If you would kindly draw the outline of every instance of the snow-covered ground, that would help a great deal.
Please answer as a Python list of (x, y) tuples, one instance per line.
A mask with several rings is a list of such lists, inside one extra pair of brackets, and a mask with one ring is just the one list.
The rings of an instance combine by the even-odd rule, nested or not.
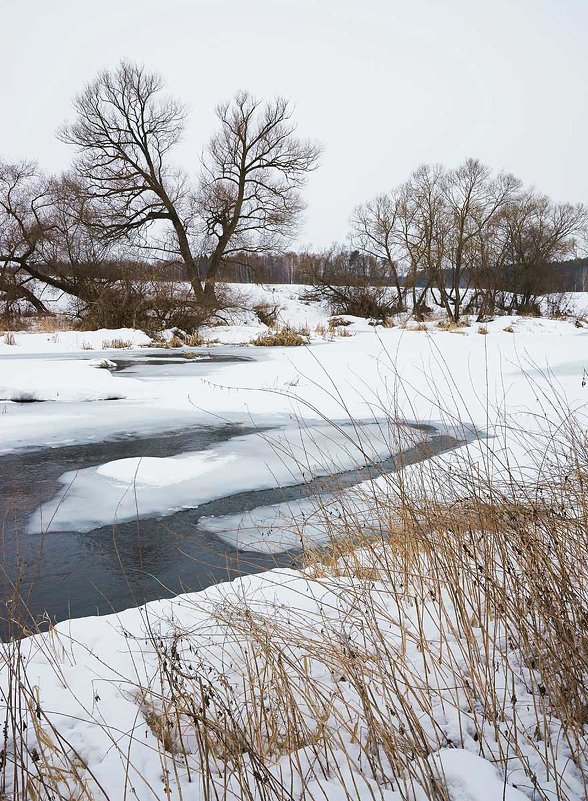
[[(454, 331), (400, 320), (395, 327), (385, 328), (351, 317), (343, 335), (328, 335), (328, 309), (300, 301), (301, 287), (248, 288), (255, 298), (280, 304), (282, 322), (310, 329), (309, 347), (259, 348), (247, 344), (266, 327), (250, 318), (204, 332), (219, 343), (196, 351), (203, 354), (248, 357), (249, 361), (223, 362), (186, 360), (186, 374), (140, 376), (115, 371), (107, 361), (125, 357), (126, 349), (106, 347), (115, 339), (131, 345), (133, 359), (150, 338), (133, 330), (49, 334), (12, 332), (14, 340), (0, 336), (0, 453), (149, 431), (155, 434), (191, 425), (252, 424), (261, 430), (200, 452), (164, 458), (119, 459), (61, 479), (65, 489), (31, 521), (31, 530), (45, 529), (47, 519), (62, 530), (80, 531), (136, 515), (158, 515), (233, 493), (298, 481), (383, 458), (428, 435), (386, 424), (387, 419), (431, 423), (438, 430), (468, 441), (456, 451), (435, 457), (444, 468), (460, 458), (484, 465), (499, 480), (506, 467), (525, 476), (559, 412), (571, 409), (582, 421), (585, 407), (588, 329), (570, 320), (498, 318), (481, 328), (476, 322)], [(40, 690), (41, 706), (55, 726), (64, 732), (84, 765), (114, 798), (122, 798), (125, 780), (139, 801), (162, 797), (163, 764), (136, 688), (152, 686), (158, 662), (152, 631), (166, 643), (175, 631), (190, 631), (189, 649), (202, 654), (200, 666), (214, 672), (232, 661), (231, 679), (242, 682), (246, 663), (226, 638), (226, 627), (218, 622), (218, 608), (243, 599), (269, 616), (296, 619), (310, 640), (346, 616), (359, 626), (356, 609), (341, 608), (341, 586), (333, 588), (295, 571), (277, 571), (236, 581), (203, 594), (154, 603), (113, 616), (66, 622), (25, 644), (29, 678)], [(497, 754), (481, 751), (471, 733), (461, 738), (462, 748), (440, 748), (432, 759), (444, 770), (450, 801), (538, 798), (582, 798), (583, 791), (562, 745), (560, 767), (568, 785), (567, 794), (556, 796), (551, 779), (530, 751), (526, 755), (545, 794), (539, 797), (524, 779), (522, 761), (514, 759), (507, 778), (493, 766)], [(279, 551), (298, 543), (291, 530), (304, 531), (309, 543), (323, 541), (325, 529), (315, 520), (312, 500), (257, 509), (246, 515), (207, 519), (205, 527), (244, 549)], [(316, 798), (343, 799), (345, 781), (356, 784), (350, 798), (401, 801), (398, 789), (382, 786), (357, 759), (346, 765), (346, 778), (318, 777), (307, 765), (308, 753), (300, 749), (301, 771), (307, 768)], [(384, 481), (364, 482), (365, 502), (358, 507), (369, 524), (370, 497)], [(185, 769), (168, 781), (187, 798), (193, 798)], [(444, 710), (438, 721), (448, 740), (455, 741), (454, 721)], [(333, 690), (338, 680), (325, 674), (322, 662), (317, 668), (324, 686)], [(284, 760), (276, 759), (273, 771), (288, 779)], [(132, 754), (131, 775), (124, 779), (126, 755)], [(294, 649), (296, 659), (312, 659), (312, 654)], [(385, 635), (395, 642), (403, 633), (393, 629)], [(351, 691), (350, 708), (361, 702)], [(515, 693), (531, 702), (522, 686)], [(576, 300), (583, 309), (588, 303), (580, 294)], [(420, 660), (417, 644), (409, 658)], [(336, 515), (340, 500), (330, 497)]]
[[(237, 719), (255, 713), (255, 704), (265, 703), (268, 726), (272, 711), (272, 675), (277, 683), (280, 673), (247, 636), (237, 637), (229, 624), (247, 610), (250, 626), (269, 620), (268, 629), (280, 643), (293, 686), (297, 685), (296, 665), (300, 665), (300, 692), (307, 676), (316, 688), (317, 699), (297, 698), (301, 716), (312, 731), (318, 727), (318, 707), (329, 710), (334, 720), (345, 720), (333, 758), (341, 761), (327, 769), (310, 747), (300, 747), (297, 754), (269, 757), (269, 776), (286, 787), (283, 798), (328, 799), (332, 801), (403, 801), (413, 797), (403, 785), (403, 777), (390, 768), (385, 782), (363, 760), (356, 744), (366, 736), (360, 728), (362, 701), (358, 688), (324, 659), (330, 642), (338, 642), (343, 635), (369, 661), (378, 659), (371, 649), (378, 646), (398, 655), (404, 642), (402, 661), (423, 677), (427, 671), (418, 636), (419, 624), (415, 610), (403, 620), (402, 628), (391, 623), (398, 615), (395, 601), (377, 585), (382, 642), (367, 641), (358, 593), (341, 581), (318, 581), (292, 570), (279, 570), (218, 586), (196, 596), (182, 596), (110, 617), (71, 621), (58, 626), (51, 639), (37, 636), (25, 642), (23, 653), (31, 681), (40, 688), (40, 707), (66, 739), (93, 788), (98, 784), (109, 799), (131, 797), (143, 800), (166, 797), (164, 787), (171, 787), (171, 798), (240, 800), (245, 797), (238, 782), (239, 771), (213, 770), (208, 788), (201, 786), (198, 776), (200, 759), (195, 727), (184, 724), (183, 745), (190, 753), (185, 763), (170, 743), (166, 754), (157, 738), (162, 735), (156, 724), (169, 689), (161, 686), (161, 660), (172, 654), (185, 683), (180, 692), (194, 693), (195, 706), (210, 692), (209, 713), (212, 721), (226, 696)], [(530, 766), (549, 798), (556, 785), (542, 764), (540, 751), (523, 737), (512, 750), (507, 777), (494, 765), (502, 749), (508, 749), (512, 719), (502, 722), (503, 736), (481, 754), (475, 711), (460, 713), (459, 702), (467, 709), (467, 691), (456, 694), (443, 670), (437, 670), (434, 683), (439, 729), (427, 727), (426, 699), (419, 708), (419, 687), (407, 688), (406, 704), (421, 721), (432, 742), (442, 742), (431, 755), (431, 774), (447, 787), (449, 801), (521, 801), (536, 797), (526, 775)], [(561, 786), (580, 800), (583, 788), (568, 758), (568, 746), (563, 740), (558, 747)], [(247, 670), (258, 666), (267, 695), (264, 700), (249, 695)], [(256, 770), (244, 752), (242, 770), (255, 798), (263, 799), (263, 782), (255, 782)], [(503, 691), (517, 694), (522, 710), (533, 700), (521, 682)], [(435, 638), (435, 603), (430, 602), (428, 631)], [(408, 716), (395, 720), (396, 727), (415, 725)], [(415, 799), (434, 798), (416, 787)], [(31, 729), (28, 739), (31, 750), (37, 741)], [(558, 737), (557, 721), (551, 721), (552, 735)], [(169, 741), (179, 736), (169, 725)], [(302, 778), (307, 785), (305, 795), (300, 795)], [(373, 692), (378, 693), (378, 678), (374, 676)], [(260, 742), (261, 752), (270, 745)], [(507, 679), (498, 675), (498, 685)]]

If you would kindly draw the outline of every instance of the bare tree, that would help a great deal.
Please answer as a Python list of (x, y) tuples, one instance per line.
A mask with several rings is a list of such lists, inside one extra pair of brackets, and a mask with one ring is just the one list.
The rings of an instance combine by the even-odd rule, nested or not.
[(583, 235), (588, 224), (588, 208), (580, 204), (558, 204), (532, 190), (527, 190), (509, 207), (504, 219), (505, 248), (508, 254), (502, 275), (502, 285), (509, 300), (504, 300), (507, 310), (521, 312), (536, 311), (539, 295), (558, 289), (556, 282), (557, 277), (551, 262), (574, 255), (577, 238)]
[(321, 150), (317, 144), (296, 137), (291, 104), (282, 97), (263, 103), (245, 92), (238, 92), (232, 100), (219, 106), (216, 113), (221, 127), (210, 141), (204, 154), (201, 181), (196, 208), (204, 224), (205, 248), (209, 253), (205, 287), (208, 291), (213, 286), (223, 261), (239, 254), (281, 249), (295, 233), (303, 203), (299, 192), (310, 172), (316, 168)]
[(404, 251), (406, 283), (411, 288), (413, 313), (418, 317), (427, 312), (427, 299), (433, 285), (443, 285), (443, 269), (450, 225), (443, 194), (445, 174), (440, 166), (423, 165), (416, 170), (400, 190), (398, 211), (402, 245)]
[(380, 194), (371, 201), (360, 205), (355, 209), (351, 222), (351, 241), (361, 252), (374, 258), (378, 264), (382, 266), (383, 278), (392, 281), (396, 291), (396, 304), (399, 311), (404, 310), (406, 288), (400, 284), (399, 264), (401, 257), (402, 237), (400, 221), (400, 192), (388, 194)]
[[(166, 256), (175, 255), (180, 258), (197, 297), (203, 294), (198, 265), (190, 239), (192, 220), (192, 193), (186, 177), (169, 163), (170, 153), (181, 137), (186, 114), (183, 106), (163, 92), (163, 82), (157, 75), (148, 73), (140, 66), (123, 62), (114, 70), (101, 72), (73, 102), (77, 117), (74, 123), (63, 126), (59, 134), (61, 140), (75, 146), (79, 153), (74, 167), (97, 208), (96, 223), (105, 239), (140, 237), (140, 245), (149, 242), (150, 247)], [(159, 221), (166, 221), (172, 228), (172, 239), (160, 239)]]
[(69, 175), (53, 178), (46, 177), (33, 163), (24, 163), (15, 165), (0, 164), (0, 292), (9, 306), (24, 301), (41, 313), (50, 313), (42, 298), (47, 286), (81, 300), (84, 304), (94, 303), (108, 289), (112, 293), (119, 275), (108, 269), (118, 255), (112, 243), (97, 238), (95, 228), (95, 212), (84, 189), (74, 177)]
[(291, 233), (302, 204), (297, 191), (316, 164), (319, 147), (295, 138), (289, 103), (281, 99), (262, 105), (244, 92), (217, 109), (221, 130), (213, 137), (204, 155), (200, 186), (195, 188), (184, 173), (170, 165), (170, 153), (182, 135), (186, 111), (180, 103), (164, 94), (161, 78), (136, 65), (123, 62), (114, 71), (101, 73), (75, 100), (76, 122), (62, 127), (60, 138), (80, 151), (75, 168), (99, 211), (98, 224), (104, 236), (113, 240), (126, 237), (162, 257), (179, 259), (198, 299), (204, 303), (214, 296), (214, 286), (222, 260), (238, 252), (274, 248)]
[(39, 257), (41, 244), (46, 237), (48, 229), (47, 210), (51, 203), (48, 181), (35, 164), (28, 161), (16, 164), (0, 163), (0, 291), (8, 308), (22, 300), (45, 314), (48, 310), (36, 292), (34, 266)]
[(446, 174), (443, 183), (443, 197), (447, 207), (449, 225), (442, 278), (437, 287), (443, 305), (451, 319), (458, 323), (462, 312), (464, 299), (472, 283), (476, 281), (491, 237), (496, 229), (493, 223), (502, 210), (517, 198), (522, 183), (512, 175), (502, 173), (494, 177), (490, 169), (475, 159), (469, 159), (463, 164)]

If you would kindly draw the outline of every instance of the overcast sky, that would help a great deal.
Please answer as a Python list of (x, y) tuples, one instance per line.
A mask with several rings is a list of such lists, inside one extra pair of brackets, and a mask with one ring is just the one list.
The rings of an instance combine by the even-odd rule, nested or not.
[(52, 172), (66, 168), (72, 153), (54, 138), (58, 125), (71, 115), (71, 99), (99, 69), (116, 64), (122, 57), (138, 61), (163, 75), (171, 91), (188, 105), (191, 115), (179, 158), (185, 167), (196, 167), (199, 152), (214, 127), (214, 106), (242, 87), (261, 97), (282, 93), (295, 101), (300, 132), (321, 141), (326, 146), (321, 167), (311, 178), (305, 194), (309, 204), (301, 242), (321, 246), (346, 237), (347, 222), (354, 205), (401, 182), (423, 161), (455, 165), (470, 155), (514, 173), (559, 200), (588, 202), (588, 0), (248, 0), (99, 0), (0, 0), (0, 29), (3, 75), (0, 84), (0, 159), (33, 158)]

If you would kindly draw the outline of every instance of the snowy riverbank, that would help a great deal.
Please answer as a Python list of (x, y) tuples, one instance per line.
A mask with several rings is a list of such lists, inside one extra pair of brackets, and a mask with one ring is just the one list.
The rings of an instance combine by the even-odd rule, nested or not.
[[(439, 595), (401, 601), (376, 563), (352, 573), (276, 570), (170, 600), (156, 601), (115, 615), (65, 621), (50, 632), (21, 642), (27, 697), (38, 697), (39, 715), (23, 710), (28, 727), (21, 759), (31, 764), (41, 748), (46, 764), (64, 765), (65, 754), (74, 754), (79, 774), (95, 796), (151, 798), (213, 798), (223, 783), (228, 797), (241, 798), (243, 780), (257, 799), (277, 781), (298, 799), (304, 777), (306, 798), (399, 800), (407, 797), (406, 781), (419, 799), (429, 798), (427, 781), (444, 781), (450, 801), (538, 798), (581, 799), (585, 790), (566, 727), (549, 709), (538, 710), (528, 666), (501, 640), (489, 640), (481, 627), (472, 632), (480, 660), (495, 646), (495, 692), (517, 701), (502, 707), (503, 721), (492, 724), (466, 687), (451, 684), (468, 673), (461, 660), (469, 647), (451, 602)], [(437, 498), (442, 498), (444, 484), (466, 463), (497, 483), (513, 476), (537, 480), (536, 454), (545, 448), (559, 413), (584, 421), (587, 329), (569, 320), (498, 318), (481, 328), (475, 323), (453, 330), (401, 321), (391, 329), (351, 319), (344, 336), (326, 336), (328, 312), (297, 301), (296, 289), (276, 289), (284, 305), (283, 322), (310, 328), (310, 346), (261, 348), (246, 344), (264, 327), (250, 320), (205, 333), (226, 343), (168, 352), (137, 349), (150, 343), (142, 332), (14, 333), (15, 345), (0, 344), (0, 452), (11, 453), (54, 446), (204, 426), (242, 424), (259, 429), (198, 451), (154, 457), (149, 454), (111, 460), (61, 477), (67, 492), (58, 493), (29, 522), (30, 530), (77, 532), (142, 515), (164, 515), (226, 495), (305, 481), (308, 477), (357, 468), (427, 440), (429, 433), (392, 422), (427, 422), (465, 444), (428, 462), (429, 477), (437, 473)], [(352, 500), (356, 524), (374, 527), (374, 499), (382, 501), (389, 486), (385, 475), (324, 497), (320, 511), (310, 499), (204, 520), (205, 529), (244, 550), (278, 552), (301, 543), (325, 542), (325, 510), (340, 520)], [(213, 756), (208, 788), (192, 780), (204, 763), (193, 720), (185, 709), (164, 737), (158, 720), (167, 726), (171, 690), (164, 662), (175, 665), (190, 698), (206, 692), (213, 718), (226, 703), (252, 737), (254, 710), (266, 708), (267, 720), (257, 722), (266, 778), (260, 780), (252, 747), (243, 745), (227, 769), (227, 742)], [(422, 725), (423, 751), (413, 759), (421, 772), (383, 767), (371, 741), (372, 714), (389, 704), (394, 711), (395, 738)], [(271, 695), (281, 683), (280, 670), (286, 671), (296, 709), (295, 722), (271, 717), (283, 708)], [(4, 646), (3, 690), (9, 686), (15, 646)], [(352, 680), (353, 658), (369, 665), (367, 686)], [(281, 667), (260, 649), (264, 637), (281, 656)], [(533, 732), (539, 723), (550, 733), (543, 753)], [(263, 701), (252, 676), (259, 669), (270, 700)], [(418, 465), (403, 471), (408, 486), (421, 480)], [(103, 348), (113, 338), (130, 342), (129, 348)], [(401, 677), (378, 673), (396, 663)]]

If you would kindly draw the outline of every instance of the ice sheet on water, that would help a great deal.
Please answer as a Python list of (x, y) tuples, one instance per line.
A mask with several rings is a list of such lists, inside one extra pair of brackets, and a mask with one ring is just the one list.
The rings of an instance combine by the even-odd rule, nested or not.
[(14, 360), (3, 364), (0, 374), (0, 399), (19, 402), (44, 401), (55, 401), (64, 402), (108, 400), (125, 398), (129, 389), (132, 385), (128, 382), (116, 381), (108, 370), (96, 370), (96, 361), (52, 360), (30, 359), (28, 360)]
[(43, 505), (30, 520), (29, 531), (63, 530), (88, 531), (103, 525), (156, 515), (162, 516), (237, 493), (302, 483), (316, 476), (323, 476), (361, 467), (372, 461), (379, 461), (424, 439), (428, 435), (405, 426), (396, 426), (387, 421), (375, 421), (367, 423), (294, 424), (272, 431), (238, 436), (200, 451), (165, 458), (151, 457), (123, 459), (75, 472), (68, 472), (61, 477), (62, 489), (50, 502)]
[(199, 528), (216, 535), (233, 547), (243, 551), (251, 551), (272, 554), (304, 546), (319, 545), (329, 541), (329, 529), (326, 524), (329, 514), (336, 514), (337, 502), (330, 496), (322, 496), (319, 506), (312, 499), (305, 498), (268, 506), (263, 506), (242, 514), (226, 515), (215, 517), (204, 517), (199, 520)]

